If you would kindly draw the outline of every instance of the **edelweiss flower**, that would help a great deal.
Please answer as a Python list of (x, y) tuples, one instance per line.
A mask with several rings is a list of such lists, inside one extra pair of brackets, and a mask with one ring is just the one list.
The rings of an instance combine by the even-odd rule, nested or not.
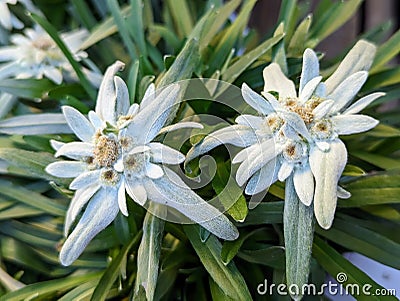
[[(321, 83), (322, 78), (319, 74), (319, 65), (317, 55), (310, 49), (305, 50), (298, 94), (292, 81), (285, 77), (278, 65), (274, 63), (265, 68), (263, 73), (265, 84), (262, 94), (265, 98), (250, 89), (247, 85), (243, 83), (242, 92), (244, 100), (262, 116), (242, 115), (235, 120), (238, 124), (216, 131), (189, 151), (187, 161), (208, 151), (215, 146), (228, 143), (245, 148), (233, 158), (232, 163), (241, 163), (237, 171), (236, 180), (240, 186), (249, 180), (244, 191), (248, 194), (256, 194), (266, 189), (277, 180), (283, 181), (292, 175), (296, 193), (301, 201), (308, 206), (314, 201), (314, 210), (318, 222), (325, 230), (331, 227), (338, 197), (350, 197), (348, 192), (337, 185), (347, 161), (347, 151), (342, 141), (338, 139), (338, 135), (358, 133), (366, 131), (377, 125), (378, 121), (368, 116), (356, 114), (384, 93), (374, 93), (364, 97), (348, 108), (347, 107), (365, 82), (375, 53), (375, 46), (365, 41), (360, 41), (352, 49), (338, 68), (326, 82)], [(271, 93), (278, 93), (278, 99)]]
[[(136, 104), (129, 105), (128, 89), (122, 79), (115, 75), (125, 64), (118, 62), (108, 68), (100, 87), (95, 111), (89, 112), (89, 120), (72, 107), (63, 107), (63, 112), (70, 127), (82, 142), (73, 142), (65, 144), (53, 141), (53, 147), (57, 149), (56, 156), (64, 156), (78, 161), (59, 161), (51, 164), (45, 169), (48, 173), (60, 177), (75, 177), (70, 186), (76, 192), (67, 213), (65, 224), (65, 233), (68, 237), (60, 253), (60, 260), (63, 265), (70, 265), (83, 251), (93, 237), (113, 221), (120, 210), (124, 215), (128, 215), (125, 191), (139, 204), (143, 205), (149, 200), (171, 206), (220, 237), (227, 239), (237, 238), (237, 230), (226, 217), (191, 191), (178, 177), (178, 176), (162, 164), (180, 164), (186, 157), (178, 151), (152, 140), (160, 133), (184, 127), (202, 127), (196, 123), (183, 123), (161, 129), (169, 116), (170, 110), (178, 97), (180, 90), (179, 85), (170, 85), (157, 94), (153, 85), (149, 87), (140, 106)], [(88, 204), (81, 218), (72, 233), (68, 236), (70, 227), (86, 203)]]
[(8, 5), (16, 5), (18, 1), (19, 0), (0, 0), (0, 24), (5, 28), (9, 30), (11, 30), (13, 27), (19, 29), (23, 28), (23, 23), (14, 16), (10, 11), (8, 7)]
[[(25, 29), (24, 34), (15, 34), (11, 36), (11, 41), (13, 45), (0, 48), (0, 62), (8, 62), (0, 66), (0, 78), (12, 76), (19, 78), (42, 78), (45, 76), (57, 84), (61, 83), (63, 79), (63, 74), (72, 77), (77, 77), (66, 58), (49, 35), (38, 25), (33, 28)], [(86, 52), (80, 51), (79, 48), (88, 33), (85, 29), (61, 34), (60, 36), (77, 61), (88, 56)], [(98, 85), (99, 79), (99, 75), (93, 72), (84, 69), (84, 71), (90, 75), (88, 78), (94, 85)]]

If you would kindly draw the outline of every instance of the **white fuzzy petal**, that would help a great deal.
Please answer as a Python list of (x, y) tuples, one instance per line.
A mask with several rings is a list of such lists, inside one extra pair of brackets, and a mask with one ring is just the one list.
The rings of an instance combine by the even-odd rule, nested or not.
[(270, 139), (261, 143), (261, 150), (257, 155), (252, 155), (242, 162), (237, 171), (236, 177), (237, 183), (241, 186), (256, 172), (263, 166), (276, 157), (280, 153), (282, 152), (282, 147), (279, 145), (275, 145)]
[(278, 175), (278, 180), (283, 182), (284, 181), (288, 178), (293, 171), (294, 167), (294, 165), (293, 164), (286, 161), (286, 160), (284, 161), (283, 161), (279, 170)]
[(144, 205), (147, 200), (147, 193), (141, 181), (137, 179), (133, 178), (125, 177), (125, 184), (126, 190), (130, 197), (137, 203), (142, 206)]
[(236, 146), (242, 147), (246, 147), (250, 145), (254, 144), (258, 142), (258, 138), (255, 131), (248, 126), (238, 125), (232, 125), (216, 131), (210, 134), (201, 141), (192, 147), (189, 151), (186, 156), (186, 163), (220, 145), (225, 144), (232, 144)]
[(59, 85), (62, 83), (63, 78), (61, 70), (56, 68), (44, 68), (44, 70), (43, 71), (45, 76), (55, 83)]
[(348, 115), (355, 114), (356, 114), (365, 108), (375, 100), (380, 97), (384, 96), (385, 94), (386, 93), (378, 92), (377, 93), (373, 93), (366, 96), (360, 99), (353, 104), (347, 109), (342, 113)]
[(301, 95), (304, 88), (310, 80), (318, 76), (319, 76), (319, 63), (318, 58), (313, 50), (312, 50), (308, 48), (304, 51), (303, 58), (302, 71), (300, 79), (299, 92)]
[(65, 144), (60, 148), (58, 150), (55, 155), (55, 157), (64, 156), (74, 159), (78, 158), (93, 157), (94, 145), (90, 143), (78, 142), (71, 142), (66, 144)]
[(155, 85), (154, 83), (151, 83), (146, 90), (144, 95), (140, 103), (140, 108), (143, 109), (150, 105), (152, 103), (156, 96), (156, 92)]
[(124, 81), (118, 76), (114, 76), (114, 83), (116, 91), (116, 105), (115, 109), (116, 117), (127, 114), (130, 106), (129, 93), (128, 88)]
[(67, 106), (63, 106), (62, 109), (64, 115), (67, 122), (70, 127), (74, 132), (79, 139), (85, 142), (91, 142), (93, 137), (95, 133), (95, 130), (91, 123), (77, 110), (71, 107)]
[(72, 199), (68, 209), (66, 215), (64, 226), (64, 236), (67, 237), (70, 230), (70, 228), (72, 224), (84, 206), (91, 198), (100, 188), (100, 185), (93, 185), (83, 189), (77, 190), (75, 193), (74, 197)]
[(325, 100), (316, 107), (312, 112), (315, 120), (317, 120), (321, 119), (327, 115), (330, 111), (334, 103), (334, 100)]
[(99, 116), (102, 120), (107, 121), (114, 124), (116, 120), (116, 89), (114, 79), (115, 74), (120, 71), (124, 68), (125, 64), (117, 60), (114, 64), (108, 67), (105, 73), (101, 84), (99, 90), (97, 98), (95, 111)]
[(343, 199), (347, 199), (351, 197), (351, 193), (343, 188), (339, 186), (337, 188), (337, 194), (338, 198)]
[(311, 205), (314, 195), (314, 185), (315, 187), (313, 175), (311, 171), (310, 167), (307, 163), (307, 165), (301, 168), (298, 168), (294, 171), (293, 180), (296, 192), (300, 200), (304, 205), (309, 206)]
[[(279, 168), (277, 161), (273, 159), (266, 164), (251, 177), (247, 184), (245, 189), (245, 193), (249, 195), (253, 195), (259, 193), (268, 189), (273, 183), (277, 181)], [(254, 205), (249, 209), (254, 209)]]
[(146, 188), (149, 193), (149, 197), (152, 201), (166, 205), (175, 209), (193, 221), (199, 224), (215, 235), (226, 240), (235, 240), (238, 236), (238, 232), (234, 225), (230, 222), (228, 218), (217, 209), (209, 204), (187, 187), (178, 186), (164, 177), (156, 180), (145, 182)]
[(343, 142), (338, 139), (331, 142), (330, 149), (328, 152), (324, 152), (315, 146), (311, 148), (309, 161), (311, 169), (315, 179), (314, 210), (316, 218), (320, 226), (325, 229), (329, 229), (331, 227), (334, 217), (337, 201), (337, 192), (338, 182), (346, 164), (347, 160), (347, 151)]
[(375, 127), (379, 122), (379, 121), (369, 116), (357, 114), (358, 115), (340, 115), (332, 117), (331, 120), (333, 123), (335, 131), (340, 135), (346, 135), (359, 133), (367, 131)]
[(306, 139), (310, 141), (311, 137), (309, 132), (305, 124), (303, 119), (296, 113), (286, 111), (288, 112), (281, 112), (281, 116), (282, 115), (284, 120), (297, 132), (301, 135)]
[(155, 163), (174, 164), (178, 164), (182, 163), (185, 159), (184, 155), (178, 151), (170, 147), (157, 142), (158, 143), (154, 142), (155, 143), (150, 143), (149, 146), (151, 147), (152, 161)]
[(235, 119), (235, 122), (238, 124), (244, 125), (252, 128), (256, 130), (265, 127), (265, 119), (262, 117), (244, 114), (239, 116)]
[(148, 151), (152, 150), (151, 149), (151, 147), (146, 145), (140, 145), (133, 148), (133, 149), (129, 151), (129, 153), (130, 155), (138, 153), (142, 153)]
[(322, 80), (322, 76), (317, 76), (309, 81), (304, 87), (299, 96), (299, 99), (301, 103), (305, 103), (311, 96), (314, 92), (317, 87), (321, 81)]
[[(232, 164), (236, 164), (244, 161), (248, 159), (249, 158), (255, 157), (258, 153), (262, 152), (262, 147), (260, 142), (257, 143), (252, 145), (239, 151), (232, 160)], [(267, 140), (272, 144), (274, 143), (274, 140), (272, 139)]]
[(333, 91), (347, 78), (353, 74), (359, 71), (364, 71), (369, 70), (372, 64), (376, 51), (376, 46), (364, 40), (359, 40), (346, 56), (340, 64), (336, 70), (326, 81), (327, 92), (329, 95)]
[(128, 114), (126, 115), (136, 115), (139, 109), (139, 104), (135, 103), (133, 104), (129, 107)]
[(101, 129), (103, 127), (104, 123), (104, 122), (94, 111), (90, 111), (88, 114), (88, 117), (90, 121), (95, 129)]
[(279, 93), (279, 99), (293, 98), (297, 98), (297, 95), (294, 83), (285, 76), (281, 70), (278, 64), (272, 63), (263, 70), (264, 83), (265, 83), (263, 92), (275, 91)]
[(178, 102), (178, 98), (180, 91), (180, 87), (177, 83), (173, 85), (170, 85), (162, 89), (151, 104), (145, 108), (141, 108), (139, 112), (127, 128), (127, 135), (131, 136), (137, 143), (146, 144), (155, 138), (158, 134), (168, 118), (173, 107)]
[(120, 210), (123, 215), (128, 216), (128, 212), (126, 200), (125, 189), (125, 182), (123, 181), (121, 181), (121, 183), (118, 189), (118, 205)]
[(190, 122), (181, 122), (171, 125), (165, 127), (160, 130), (158, 134), (162, 134), (177, 130), (185, 128), (185, 129), (189, 128), (202, 129), (203, 127), (203, 125), (197, 122), (192, 122), (188, 121)]
[(258, 112), (264, 115), (268, 115), (274, 111), (270, 104), (259, 94), (254, 91), (245, 83), (243, 83), (242, 88), (242, 95), (245, 101)]
[(100, 182), (99, 181), (101, 173), (101, 170), (93, 170), (95, 171), (91, 171), (85, 172), (81, 174), (72, 181), (69, 187), (70, 189), (75, 190), (82, 189)]
[(79, 176), (80, 174), (86, 170), (86, 164), (82, 162), (70, 161), (58, 161), (48, 165), (45, 170), (46, 170), (46, 172), (54, 176), (62, 178), (71, 178)]
[(148, 163), (145, 168), (145, 172), (148, 177), (153, 179), (157, 179), (163, 176), (164, 174), (163, 170), (159, 165), (151, 163)]
[(315, 141), (316, 146), (322, 151), (325, 152), (329, 151), (330, 147), (330, 144), (328, 142), (324, 141)]
[(108, 226), (116, 217), (119, 211), (117, 199), (117, 190), (109, 187), (100, 189), (91, 199), (82, 217), (73, 231), (69, 236), (61, 249), (59, 257), (62, 264), (65, 266), (71, 265), (81, 254), (89, 243), (97, 234)]
[(340, 111), (348, 105), (353, 98), (354, 98), (365, 82), (368, 76), (368, 72), (364, 71), (360, 71), (350, 76), (341, 83), (332, 93), (326, 97), (335, 101), (335, 102), (331, 109), (331, 114), (336, 113)]
[(51, 147), (55, 150), (58, 151), (61, 147), (65, 145), (66, 143), (58, 141), (51, 139), (50, 142)]

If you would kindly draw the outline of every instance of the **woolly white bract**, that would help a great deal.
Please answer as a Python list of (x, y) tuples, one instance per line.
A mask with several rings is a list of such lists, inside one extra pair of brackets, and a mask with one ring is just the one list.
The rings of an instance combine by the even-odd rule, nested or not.
[[(63, 75), (76, 80), (76, 75), (68, 61), (56, 44), (52, 39), (40, 26), (37, 25), (33, 28), (28, 28), (24, 30), (24, 34), (13, 34), (10, 38), (12, 45), (6, 46), (0, 48), (0, 62), (4, 62), (0, 67), (0, 78), (12, 77), (19, 78), (40, 78), (47, 77), (55, 83), (60, 84), (63, 80)], [(89, 34), (85, 29), (71, 32), (60, 34), (63, 41), (77, 61), (87, 57), (87, 53), (78, 49), (82, 45), (83, 41)], [(83, 70), (86, 74), (93, 85), (98, 86), (100, 82), (101, 78), (97, 73), (84, 69)]]
[[(117, 62), (107, 69), (99, 90), (95, 111), (88, 112), (88, 119), (72, 107), (63, 107), (63, 112), (69, 125), (81, 142), (73, 142), (65, 144), (55, 141), (51, 143), (57, 151), (55, 155), (67, 157), (76, 161), (58, 161), (47, 166), (46, 171), (56, 177), (75, 178), (70, 185), (70, 189), (76, 190), (67, 213), (65, 224), (65, 236), (68, 237), (60, 252), (60, 260), (63, 265), (70, 265), (83, 251), (94, 236), (110, 224), (121, 210), (123, 215), (128, 215), (125, 190), (135, 202), (141, 205), (151, 201), (172, 207), (221, 238), (231, 240), (238, 236), (237, 230), (228, 218), (197, 195), (171, 170), (164, 164), (179, 164), (185, 160), (185, 156), (178, 151), (159, 142), (152, 141), (159, 133), (184, 127), (201, 127), (201, 125), (193, 122), (179, 123), (173, 126), (163, 128), (171, 110), (180, 95), (180, 86), (175, 84), (156, 91), (154, 85), (150, 85), (140, 105), (136, 104), (130, 105), (127, 86), (121, 78), (115, 75), (125, 64)], [(86, 209), (73, 231), (69, 234), (70, 227), (86, 204)]]
[(322, 228), (329, 229), (333, 221), (338, 196), (344, 199), (351, 195), (337, 184), (347, 162), (347, 149), (338, 136), (363, 132), (376, 126), (378, 121), (368, 116), (356, 114), (384, 93), (373, 93), (362, 98), (349, 107), (349, 105), (365, 82), (376, 50), (375, 46), (365, 41), (360, 41), (351, 50), (337, 69), (325, 82), (321, 82), (322, 78), (319, 73), (319, 63), (316, 54), (310, 48), (305, 51), (303, 57), (303, 64), (298, 93), (295, 88), (295, 84), (284, 75), (278, 64), (272, 63), (263, 70), (265, 85), (261, 95), (251, 90), (245, 83), (242, 87), (243, 99), (260, 115), (242, 115), (236, 118), (236, 124), (213, 133), (191, 149), (187, 156), (187, 161), (208, 151), (217, 145), (229, 143), (244, 148), (233, 158), (232, 163), (240, 163), (236, 176), (239, 185), (243, 185), (248, 181), (245, 188), (246, 193), (252, 195), (267, 190), (270, 185), (278, 180), (285, 181), (289, 176), (293, 177), (295, 191), (302, 203), (309, 207), (313, 202), (316, 219)]

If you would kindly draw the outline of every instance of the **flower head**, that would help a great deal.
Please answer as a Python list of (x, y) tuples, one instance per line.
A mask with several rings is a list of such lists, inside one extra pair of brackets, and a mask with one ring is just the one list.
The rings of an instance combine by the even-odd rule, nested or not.
[[(63, 73), (73, 78), (75, 75), (67, 59), (49, 35), (38, 25), (33, 28), (24, 29), (24, 34), (15, 34), (11, 36), (12, 45), (6, 46), (0, 48), (0, 61), (5, 63), (0, 66), (0, 78), (12, 76), (19, 78), (41, 78), (46, 77), (59, 85), (63, 79)], [(88, 33), (85, 29), (61, 34), (60, 36), (66, 45), (78, 61), (88, 56), (86, 52), (80, 51), (79, 48)], [(90, 79), (94, 85), (98, 82), (98, 78), (97, 74), (91, 73)], [(89, 72), (87, 69), (83, 71)]]
[(245, 148), (233, 158), (232, 163), (240, 163), (236, 176), (239, 185), (243, 185), (247, 182), (245, 190), (247, 194), (255, 194), (267, 189), (276, 180), (285, 181), (290, 175), (293, 179), (295, 191), (301, 201), (308, 206), (313, 202), (316, 218), (321, 227), (328, 229), (332, 223), (338, 197), (349, 197), (349, 193), (337, 185), (347, 161), (347, 151), (339, 136), (367, 131), (377, 125), (378, 121), (368, 116), (356, 114), (384, 93), (373, 93), (362, 98), (352, 105), (348, 106), (367, 79), (367, 71), (371, 65), (375, 52), (375, 46), (365, 41), (360, 41), (355, 45), (335, 72), (324, 83), (319, 73), (319, 63), (316, 55), (310, 48), (304, 52), (303, 65), (298, 94), (293, 82), (284, 75), (278, 64), (272, 63), (263, 70), (265, 84), (262, 96), (252, 90), (244, 83), (242, 87), (243, 98), (259, 115), (242, 115), (236, 118), (236, 124), (213, 133), (191, 149), (186, 157), (188, 161), (222, 143), (228, 143)]
[(19, 29), (23, 28), (23, 23), (14, 16), (10, 11), (8, 7), (8, 5), (16, 5), (18, 1), (19, 0), (0, 0), (0, 25), (9, 30), (13, 28), (15, 28)]
[[(130, 105), (127, 86), (121, 78), (115, 75), (125, 65), (118, 61), (107, 69), (99, 90), (95, 111), (88, 112), (88, 119), (72, 107), (63, 107), (63, 113), (69, 125), (81, 142), (62, 143), (53, 141), (53, 146), (57, 151), (55, 155), (67, 157), (76, 161), (58, 161), (47, 166), (46, 171), (54, 176), (70, 178), (74, 178), (69, 188), (76, 191), (67, 213), (65, 224), (65, 233), (68, 237), (60, 253), (60, 259), (63, 265), (70, 265), (83, 251), (92, 238), (111, 223), (120, 211), (123, 215), (128, 215), (125, 190), (134, 201), (143, 206), (149, 201), (163, 204), (174, 208), (220, 237), (227, 239), (237, 238), (237, 230), (225, 216), (198, 196), (171, 170), (163, 164), (180, 164), (186, 157), (178, 151), (153, 140), (159, 133), (184, 127), (202, 127), (196, 123), (183, 123), (163, 128), (171, 110), (181, 90), (178, 84), (169, 86), (157, 92), (154, 85), (150, 85), (140, 105), (136, 104)], [(86, 209), (73, 231), (69, 234), (70, 227), (86, 204)]]

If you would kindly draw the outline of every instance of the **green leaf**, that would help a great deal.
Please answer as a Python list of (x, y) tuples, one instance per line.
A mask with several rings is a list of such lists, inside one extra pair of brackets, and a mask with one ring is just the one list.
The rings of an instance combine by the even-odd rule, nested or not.
[(63, 301), (84, 300), (88, 300), (92, 295), (95, 289), (98, 284), (99, 281), (100, 280), (96, 279), (91, 281), (86, 282), (81, 285), (78, 286), (66, 294), (61, 298), (57, 301)]
[(336, 3), (329, 8), (320, 18), (316, 19), (312, 28), (312, 33), (310, 34), (314, 41), (313, 45), (309, 45), (314, 48), (318, 43), (335, 31), (349, 20), (354, 14), (357, 10), (361, 4), (363, 0), (350, 0), (348, 1), (341, 1)]
[(134, 236), (119, 252), (117, 256), (112, 260), (110, 264), (105, 271), (97, 285), (90, 300), (96, 301), (101, 300), (106, 300), (108, 295), (111, 288), (118, 276), (122, 265), (128, 255), (128, 254), (133, 247), (138, 244), (142, 235), (142, 230)]
[(212, 74), (217, 70), (221, 68), (221, 62), (225, 61), (229, 53), (234, 46), (235, 43), (241, 34), (246, 25), (250, 15), (252, 9), (255, 4), (256, 0), (248, 0), (244, 5), (241, 10), (236, 19), (232, 24), (225, 32), (219, 41), (209, 60), (209, 68), (207, 72), (208, 76)]
[(302, 56), (304, 49), (305, 49), (310, 27), (312, 22), (312, 15), (308, 15), (299, 25), (295, 31), (290, 41), (288, 48), (288, 55), (291, 56)]
[(52, 24), (42, 17), (33, 13), (31, 15), (32, 19), (42, 27), (47, 32), (57, 45), (60, 49), (69, 62), (76, 73), (83, 87), (89, 96), (94, 100), (96, 96), (96, 92), (88, 80), (83, 72), (82, 73), (81, 67), (77, 61), (76, 61), (71, 53), (68, 48), (63, 41), (59, 36), (56, 30)]
[(130, 0), (131, 12), (130, 16), (127, 19), (127, 28), (132, 38), (136, 43), (138, 47), (141, 54), (147, 57), (147, 50), (145, 38), (144, 33), (145, 31), (143, 21), (143, 5), (141, 0)]
[(285, 27), (284, 30), (287, 34), (287, 38), (291, 37), (296, 21), (295, 14), (296, 10), (297, 0), (283, 0), (282, 2), (281, 0), (281, 5), (278, 19), (276, 23), (279, 24), (283, 22), (285, 23)]
[(189, 36), (193, 28), (193, 21), (190, 14), (187, 1), (183, 0), (167, 0), (166, 3), (167, 4), (172, 17), (178, 34), (181, 38)]
[(244, 300), (242, 301), (252, 300), (251, 296), (243, 277), (237, 269), (234, 263), (232, 261), (227, 265), (224, 264), (220, 256), (222, 246), (216, 237), (212, 235), (204, 244), (200, 238), (199, 227), (196, 225), (185, 225), (184, 230), (204, 267), (212, 278), (226, 295), (237, 300)]
[(394, 171), (393, 173), (385, 172), (374, 175), (366, 176), (359, 179), (346, 185), (345, 188), (350, 191), (352, 195), (350, 199), (344, 200), (339, 200), (338, 205), (340, 207), (358, 207), (370, 205), (376, 205), (392, 203), (399, 203), (400, 201), (399, 194), (400, 196), (400, 176), (398, 171)]
[(285, 265), (285, 248), (281, 246), (269, 246), (266, 248), (262, 248), (255, 250), (240, 250), (237, 256), (242, 259), (248, 262), (266, 266), (272, 267), (276, 269), (284, 269)]
[(278, 223), (283, 223), (283, 208), (284, 202), (262, 202), (254, 209), (249, 211), (247, 218), (243, 224), (247, 226), (248, 225), (273, 224)]
[[(159, 217), (166, 217), (166, 209), (164, 206), (153, 203), (151, 203), (152, 209), (147, 212), (143, 224), (143, 236), (138, 250), (137, 261), (137, 273), (135, 285), (135, 295), (138, 293), (141, 286), (145, 286), (146, 297), (148, 301), (154, 300), (154, 295), (157, 284), (161, 247), (165, 221)], [(150, 212), (154, 212), (154, 215)]]
[(242, 192), (242, 190), (237, 184), (234, 178), (230, 174), (224, 162), (219, 162), (217, 165), (216, 174), (212, 181), (212, 185), (214, 189), (219, 200), (230, 215), (237, 221), (243, 222), (247, 216), (248, 210), (246, 200)]
[(363, 176), (367, 174), (364, 170), (357, 166), (349, 164), (347, 164), (342, 174), (344, 176), (351, 176), (356, 177)]
[(138, 57), (137, 50), (136, 52), (135, 46), (129, 34), (128, 27), (127, 29), (126, 23), (120, 10), (117, 0), (107, 0), (107, 4), (116, 24), (118, 28), (118, 31), (125, 46), (128, 51), (130, 56), (132, 60), (136, 60)]
[[(285, 49), (285, 41), (281, 40), (278, 44), (273, 47), (272, 52), (272, 62), (273, 62), (277, 63), (280, 67), (283, 73), (286, 75), (288, 74), (288, 68)], [(280, 36), (285, 34), (284, 27), (285, 29), (284, 23), (280, 23), (274, 33), (274, 37)]]
[(212, 39), (217, 35), (221, 28), (227, 21), (232, 14), (237, 8), (240, 4), (242, 0), (231, 0), (226, 3), (221, 7), (214, 9), (215, 16), (210, 15), (213, 21), (211, 25), (207, 27), (207, 30), (204, 35), (200, 42), (200, 49), (202, 50), (209, 46)]
[(240, 57), (237, 61), (225, 70), (222, 74), (222, 80), (231, 83), (235, 81), (244, 70), (245, 70), (261, 56), (280, 41), (281, 41), (284, 36), (282, 33), (282, 35), (278, 35), (271, 38), (265, 41), (258, 46), (254, 49)]
[[(340, 273), (345, 273), (347, 280), (341, 284), (343, 285), (356, 284), (360, 287), (360, 295), (354, 295), (354, 297), (361, 301), (368, 300), (374, 300), (379, 301), (383, 298), (372, 293), (377, 289), (384, 290), (384, 289), (368, 276), (339, 254), (336, 250), (331, 247), (320, 238), (317, 235), (314, 239), (313, 252), (313, 256), (324, 269), (334, 278)], [(365, 295), (362, 289), (368, 283), (370, 295)], [(385, 296), (385, 300), (396, 300), (396, 297), (392, 296)], [(349, 290), (350, 294), (353, 290)]]
[[(313, 207), (304, 205), (298, 197), (295, 189), (292, 175), (286, 180), (284, 210), (284, 233), (286, 260), (286, 277), (288, 286), (295, 285), (300, 288), (307, 284), (310, 271), (310, 264), (312, 248), (312, 244), (314, 235), (314, 216)], [(295, 300), (300, 300), (302, 296), (301, 291), (299, 295), (290, 295)]]
[(234, 301), (237, 299), (231, 298), (223, 292), (223, 291), (214, 280), (210, 277), (209, 278), (209, 282), (212, 299), (214, 301)]
[(57, 86), (53, 82), (47, 79), (2, 79), (0, 83), (0, 91), (24, 98), (35, 99), (39, 98), (42, 99), (47, 99), (49, 91), (55, 88)]
[(18, 301), (23, 300), (30, 299), (34, 296), (35, 298), (51, 293), (56, 294), (56, 293), (65, 291), (85, 282), (88, 282), (100, 277), (101, 273), (97, 272), (98, 273), (89, 273), (82, 275), (76, 275), (59, 279), (52, 280), (34, 283), (35, 284), (28, 285), (21, 289), (13, 292), (8, 293), (0, 297), (0, 301)]
[(75, 8), (83, 24), (86, 28), (90, 29), (95, 26), (96, 22), (97, 22), (90, 9), (88, 5), (85, 1), (75, 0), (71, 1)]
[(56, 161), (53, 155), (48, 153), (27, 151), (26, 150), (10, 148), (0, 148), (0, 158), (19, 168), (25, 170), (26, 176), (30, 176), (40, 178), (62, 184), (66, 186), (69, 180), (54, 177), (47, 173), (45, 169), (47, 165)]
[(400, 160), (393, 159), (389, 157), (371, 153), (360, 151), (354, 151), (353, 150), (352, 155), (361, 159), (375, 166), (379, 167), (383, 169), (387, 169), (387, 170), (400, 168)]
[(170, 68), (163, 76), (158, 84), (160, 87), (168, 85), (177, 82), (177, 81), (191, 78), (192, 74), (197, 67), (199, 62), (200, 58), (198, 47), (198, 42), (193, 39), (192, 40), (188, 40)]
[(364, 85), (362, 90), (365, 91), (370, 91), (370, 90), (379, 88), (391, 85), (398, 84), (400, 81), (400, 68), (391, 68), (391, 69), (378, 72), (370, 76), (367, 81)]
[(9, 182), (10, 181), (0, 180), (0, 194), (8, 197), (17, 201), (25, 204), (47, 213), (52, 214), (56, 216), (64, 216), (66, 211), (66, 207), (53, 200), (33, 191), (27, 189), (21, 186), (17, 186)]
[(399, 54), (400, 50), (400, 31), (399, 29), (396, 33), (391, 36), (391, 38), (378, 48), (373, 64), (370, 71), (371, 74), (375, 73), (381, 69), (388, 62), (393, 58)]
[(365, 228), (358, 224), (346, 220), (347, 216), (343, 215), (336, 218), (332, 227), (328, 232), (320, 228), (317, 228), (317, 233), (342, 246), (354, 251), (365, 255), (366, 256), (396, 269), (400, 269), (400, 259), (398, 255), (400, 252), (400, 244), (399, 244), (380, 234), (372, 230)]
[[(81, 46), (80, 49), (84, 50), (96, 44), (102, 40), (112, 35), (118, 31), (118, 27), (115, 25), (113, 17), (108, 17), (108, 18), (103, 21), (103, 22), (96, 26), (89, 36)], [(122, 17), (128, 17), (131, 12), (131, 11), (129, 6), (122, 9), (121, 8), (121, 13)]]

